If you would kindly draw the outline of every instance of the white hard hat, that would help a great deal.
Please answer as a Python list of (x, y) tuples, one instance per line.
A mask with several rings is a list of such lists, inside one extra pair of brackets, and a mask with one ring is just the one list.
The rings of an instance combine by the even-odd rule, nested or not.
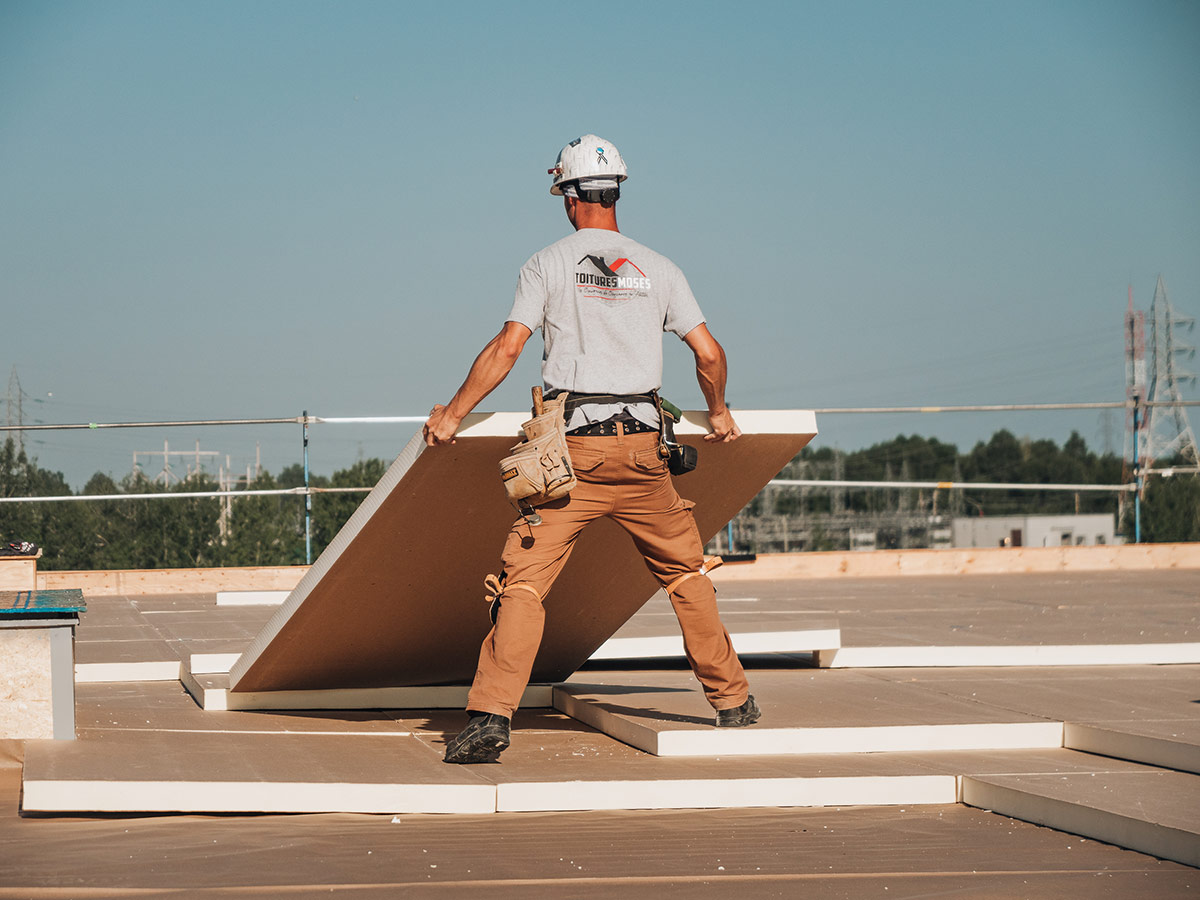
[(550, 191), (555, 195), (562, 195), (562, 184), (582, 180), (615, 180), (618, 184), (627, 178), (627, 169), (616, 147), (611, 143), (593, 134), (587, 134), (571, 142), (560, 151), (554, 167), (547, 170), (554, 178)]

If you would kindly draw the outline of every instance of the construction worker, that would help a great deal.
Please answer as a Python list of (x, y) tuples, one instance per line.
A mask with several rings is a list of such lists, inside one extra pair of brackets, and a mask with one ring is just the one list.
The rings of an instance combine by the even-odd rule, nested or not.
[(545, 346), (542, 375), (548, 399), (565, 392), (567, 442), (577, 484), (568, 496), (538, 507), (536, 517), (520, 517), (510, 530), (502, 555), (503, 569), (497, 585), (494, 624), (481, 649), (476, 675), (468, 699), (469, 725), (447, 744), (446, 763), (493, 762), (510, 743), (510, 719), (526, 686), (542, 636), (545, 598), (583, 528), (596, 517), (611, 517), (630, 534), (648, 567), (668, 593), (682, 629), (687, 657), (722, 728), (750, 725), (761, 715), (728, 635), (718, 616), (714, 589), (704, 570), (703, 548), (689, 502), (678, 497), (660, 450), (660, 416), (655, 393), (662, 383), (662, 333), (677, 334), (694, 353), (697, 377), (708, 406), (709, 442), (733, 442), (741, 433), (725, 403), (726, 357), (713, 337), (683, 275), (674, 262), (619, 233), (614, 209), (627, 168), (613, 144), (589, 133), (563, 148), (552, 170), (551, 194), (561, 196), (574, 233), (534, 254), (520, 272), (514, 305), (501, 331), (483, 348), (451, 402), (434, 407), (422, 431), (429, 447), (451, 443), (463, 418), (507, 376), (533, 332), (541, 328)]

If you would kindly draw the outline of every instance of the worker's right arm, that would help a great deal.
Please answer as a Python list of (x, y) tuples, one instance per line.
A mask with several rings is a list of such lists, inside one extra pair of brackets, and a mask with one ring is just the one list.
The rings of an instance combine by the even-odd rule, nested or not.
[(698, 381), (706, 400), (711, 431), (703, 439), (709, 442), (729, 442), (737, 439), (742, 434), (725, 403), (725, 390), (727, 374), (726, 356), (721, 346), (712, 335), (705, 324), (701, 324), (686, 334), (684, 340), (694, 354)]
[(453, 442), (456, 431), (467, 414), (504, 380), (513, 367), (532, 333), (527, 326), (509, 320), (497, 335), (484, 348), (474, 362), (464, 382), (447, 405), (436, 404), (423, 428), (424, 440), (429, 447)]

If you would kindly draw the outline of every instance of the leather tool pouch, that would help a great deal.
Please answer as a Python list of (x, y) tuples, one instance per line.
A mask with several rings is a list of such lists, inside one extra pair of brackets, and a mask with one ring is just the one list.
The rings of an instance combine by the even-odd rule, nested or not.
[(513, 447), (511, 454), (500, 462), (501, 479), (510, 502), (524, 501), (532, 507), (567, 495), (577, 484), (567, 447), (563, 407), (566, 397), (565, 393), (559, 398), (545, 402), (543, 410), (522, 425), (527, 440)]
[(688, 445), (675, 444), (670, 447), (670, 455), (668, 459), (668, 468), (672, 475), (681, 475), (694, 470), (698, 464), (698, 452), (696, 448)]
[(678, 407), (665, 400), (655, 392), (655, 396), (661, 422), (660, 439), (660, 455), (666, 458), (670, 473), (677, 476), (693, 471), (698, 466), (698, 450), (694, 447), (680, 444), (676, 441), (673, 424), (681, 418), (682, 414)]

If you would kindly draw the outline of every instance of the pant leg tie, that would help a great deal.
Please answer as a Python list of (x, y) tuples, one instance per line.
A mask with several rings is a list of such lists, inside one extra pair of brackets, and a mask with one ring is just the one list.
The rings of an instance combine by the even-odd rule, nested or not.
[(490, 604), (489, 611), (490, 620), (494, 626), (496, 622), (501, 598), (506, 592), (517, 590), (523, 590), (533, 595), (540, 604), (544, 601), (541, 595), (532, 585), (525, 583), (515, 583), (510, 585), (506, 584), (506, 574), (502, 572), (499, 576), (491, 574), (487, 575), (484, 582), (487, 593), (483, 599)]
[(723, 559), (719, 556), (716, 556), (706, 559), (698, 571), (685, 573), (677, 578), (668, 585), (665, 590), (668, 595), (674, 593), (679, 586), (690, 578), (705, 575), (719, 567), (723, 564)]

